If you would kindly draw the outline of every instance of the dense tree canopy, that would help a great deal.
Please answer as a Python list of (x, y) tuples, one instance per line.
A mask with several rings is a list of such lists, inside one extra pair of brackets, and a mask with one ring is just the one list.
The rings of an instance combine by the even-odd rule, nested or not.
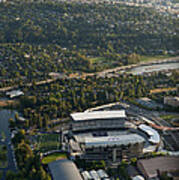
[(178, 40), (177, 28), (178, 22), (176, 17), (170, 15), (164, 16), (152, 9), (141, 7), (132, 7), (115, 4), (89, 4), (53, 2), (39, 3), (27, 1), (23, 2), (9, 2), (0, 4), (0, 85), (1, 87), (24, 82), (31, 82), (34, 80), (46, 79), (50, 72), (68, 73), (82, 71), (90, 72), (99, 71), (106, 68), (124, 65), (138, 62), (139, 59), (138, 54), (147, 55), (152, 55), (164, 53), (169, 51), (176, 52), (177, 48)]

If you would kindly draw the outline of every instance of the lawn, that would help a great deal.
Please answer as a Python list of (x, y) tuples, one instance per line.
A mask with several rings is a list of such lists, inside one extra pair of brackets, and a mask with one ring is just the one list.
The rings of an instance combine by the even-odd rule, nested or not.
[(168, 115), (161, 115), (160, 117), (165, 120), (167, 121), (171, 121), (170, 120), (179, 118), (179, 115), (175, 114), (172, 114)]
[(95, 58), (90, 58), (90, 61), (92, 64), (102, 62), (106, 60), (104, 57), (93, 57)]
[(8, 164), (7, 157), (7, 150), (5, 145), (0, 145), (0, 168), (6, 168)]
[(122, 60), (119, 59), (118, 61), (117, 59), (110, 57), (112, 58), (102, 57), (92, 57), (94, 58), (90, 58), (90, 61), (93, 66), (94, 67), (98, 70), (96, 71), (101, 71), (105, 69), (114, 68), (117, 66), (121, 66), (122, 64)]
[(33, 138), (33, 143), (35, 147), (35, 150), (42, 152), (46, 152), (52, 150), (57, 150), (59, 149), (61, 145), (60, 144), (60, 135), (58, 134), (39, 134)]
[[(140, 61), (148, 61), (159, 60), (167, 58), (174, 57), (170, 55), (160, 55), (146, 56), (141, 55), (140, 57)], [(90, 62), (93, 64), (102, 63), (108, 63), (106, 62), (111, 63), (114, 62), (110, 59), (111, 60), (104, 58), (106, 57), (92, 57), (94, 58), (90, 58)]]
[(105, 69), (105, 66), (110, 67), (111, 67), (113, 63), (117, 62), (118, 61), (111, 58), (101, 57), (93, 57), (95, 58), (90, 58), (91, 65), (92, 64), (97, 65), (101, 65), (99, 66), (104, 65), (104, 67)]
[(53, 161), (60, 159), (66, 159), (67, 157), (68, 156), (64, 153), (54, 153), (52, 154), (47, 156), (42, 159), (42, 163), (45, 164), (47, 164)]
[(155, 56), (140, 56), (140, 61), (148, 61), (159, 60), (171, 57), (174, 57), (170, 55), (157, 55)]

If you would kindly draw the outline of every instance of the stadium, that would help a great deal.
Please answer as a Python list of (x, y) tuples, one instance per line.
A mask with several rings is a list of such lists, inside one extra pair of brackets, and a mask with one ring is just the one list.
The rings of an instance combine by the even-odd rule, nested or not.
[(83, 112), (73, 113), (70, 115), (71, 121), (71, 129), (66, 140), (69, 152), (73, 158), (80, 157), (78, 158), (89, 160), (104, 160), (114, 162), (120, 161), (122, 159), (126, 159), (134, 157), (139, 157), (143, 155), (143, 153), (152, 152), (156, 150), (160, 144), (161, 140), (158, 132), (149, 126), (140, 122), (137, 124), (132, 121), (131, 122), (131, 118), (127, 117), (125, 110), (113, 110), (111, 111), (101, 111)]

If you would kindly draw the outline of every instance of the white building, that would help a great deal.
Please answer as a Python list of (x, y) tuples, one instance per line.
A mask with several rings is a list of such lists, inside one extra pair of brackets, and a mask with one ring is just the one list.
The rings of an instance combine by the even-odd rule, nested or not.
[(138, 126), (139, 129), (147, 134), (149, 137), (148, 141), (153, 144), (159, 144), (160, 142), (160, 136), (158, 132), (154, 129), (149, 126), (145, 125), (146, 124), (142, 124)]
[(20, 90), (14, 90), (12, 91), (6, 92), (6, 95), (10, 97), (11, 98), (17, 97), (25, 94)]
[(115, 162), (118, 161), (124, 157), (136, 157), (140, 156), (143, 152), (144, 145), (145, 143), (145, 139), (141, 136), (137, 134), (133, 133), (129, 133), (131, 134), (112, 135), (98, 136), (97, 137), (92, 135), (93, 134), (89, 134), (89, 136), (86, 134), (77, 135), (77, 136), (74, 135), (69, 144), (69, 146), (70, 152), (72, 156), (78, 156), (83, 159), (90, 160), (104, 160), (111, 161)]
[(74, 113), (70, 115), (71, 117), (72, 132), (73, 131), (85, 131), (99, 129), (105, 129), (118, 128), (122, 128), (127, 127), (130, 125), (126, 121), (127, 118), (124, 110), (120, 110), (116, 111), (98, 111), (86, 112)]
[(164, 104), (169, 105), (173, 107), (179, 107), (179, 97), (164, 97)]

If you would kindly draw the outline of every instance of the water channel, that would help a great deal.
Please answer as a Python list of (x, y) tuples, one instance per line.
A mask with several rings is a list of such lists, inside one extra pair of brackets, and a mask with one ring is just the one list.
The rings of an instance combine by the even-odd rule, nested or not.
[[(3, 109), (4, 110), (0, 110), (0, 134), (1, 138), (0, 143), (2, 145), (6, 145), (7, 149), (8, 164), (6, 168), (0, 168), (0, 172), (1, 170), (3, 173), (3, 178), (1, 179), (5, 179), (5, 173), (9, 170), (15, 171), (16, 169), (14, 158), (14, 154), (11, 144), (11, 135), (10, 130), (8, 126), (9, 126), (9, 119), (12, 118), (13, 118), (14, 120), (16, 111)], [(4, 139), (3, 141), (2, 134), (4, 134)]]

